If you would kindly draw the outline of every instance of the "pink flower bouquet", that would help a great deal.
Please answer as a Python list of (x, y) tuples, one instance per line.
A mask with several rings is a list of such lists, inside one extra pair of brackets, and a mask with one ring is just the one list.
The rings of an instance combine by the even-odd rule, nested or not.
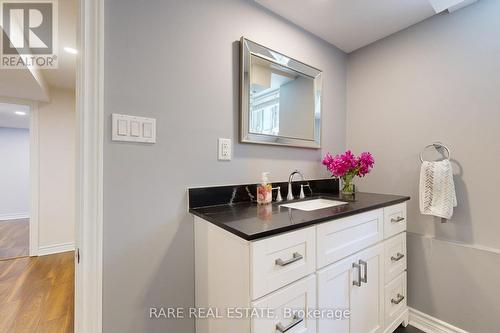
[(342, 188), (342, 194), (353, 194), (354, 192), (353, 178), (356, 176), (363, 177), (370, 172), (373, 167), (375, 162), (373, 156), (368, 152), (363, 152), (357, 157), (349, 150), (342, 154), (333, 156), (328, 153), (324, 157), (322, 162), (332, 174), (333, 177), (341, 178), (343, 183)]

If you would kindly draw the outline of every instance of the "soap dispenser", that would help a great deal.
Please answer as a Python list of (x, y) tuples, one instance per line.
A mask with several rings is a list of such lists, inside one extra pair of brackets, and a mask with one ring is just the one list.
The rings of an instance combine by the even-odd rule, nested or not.
[(257, 190), (257, 203), (260, 204), (267, 204), (272, 202), (272, 186), (269, 182), (269, 172), (263, 172), (262, 175), (262, 180), (260, 185), (258, 185)]

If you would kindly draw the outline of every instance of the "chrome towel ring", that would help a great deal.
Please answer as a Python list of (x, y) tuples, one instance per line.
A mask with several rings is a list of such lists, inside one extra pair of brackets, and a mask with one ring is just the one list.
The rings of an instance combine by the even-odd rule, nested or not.
[(450, 160), (451, 154), (450, 149), (445, 145), (440, 142), (435, 142), (433, 143), (428, 145), (424, 147), (425, 148), (421, 151), (420, 156), (421, 163), (425, 162), (424, 161), (423, 155), (425, 151), (429, 148), (433, 147), (437, 150), (440, 148), (444, 148), (447, 154), (447, 155), (446, 159)]

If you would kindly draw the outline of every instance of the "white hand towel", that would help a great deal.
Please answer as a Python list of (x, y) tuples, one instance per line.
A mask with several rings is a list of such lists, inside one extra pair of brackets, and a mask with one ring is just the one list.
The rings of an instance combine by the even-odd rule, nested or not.
[(453, 208), (457, 206), (457, 202), (453, 177), (453, 172), (451, 164), (449, 160), (444, 160), (442, 161), (431, 162), (425, 161), (421, 164), (420, 183), (420, 197), (419, 195), (420, 209), (421, 213), (427, 215), (432, 215), (446, 219), (450, 219), (453, 214)]

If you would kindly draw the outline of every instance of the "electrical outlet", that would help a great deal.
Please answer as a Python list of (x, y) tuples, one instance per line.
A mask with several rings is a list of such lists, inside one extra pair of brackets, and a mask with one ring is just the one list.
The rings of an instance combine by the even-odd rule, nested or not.
[(218, 138), (218, 160), (225, 161), (231, 160), (231, 139)]

